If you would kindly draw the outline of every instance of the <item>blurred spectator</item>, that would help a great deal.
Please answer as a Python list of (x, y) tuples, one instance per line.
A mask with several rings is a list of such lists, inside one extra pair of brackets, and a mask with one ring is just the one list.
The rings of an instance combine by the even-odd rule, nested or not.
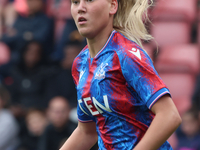
[(177, 150), (200, 150), (200, 130), (200, 126), (198, 118), (198, 113), (193, 109), (191, 109), (189, 110), (183, 114), (182, 118), (182, 122), (179, 133), (177, 134), (178, 142), (178, 146)]
[(29, 7), (27, 3), (27, 0), (14, 0), (14, 7), (16, 11), (17, 12), (21, 15), (23, 16), (27, 16), (29, 13)]
[(77, 106), (76, 91), (75, 86), (71, 73), (71, 68), (74, 58), (78, 55), (82, 48), (82, 41), (80, 35), (77, 30), (73, 32), (72, 32), (70, 40), (65, 46), (63, 52), (63, 58), (57, 71), (55, 72), (57, 72), (51, 81), (49, 81), (48, 86), (48, 99), (50, 99), (54, 97), (59, 95), (64, 97), (69, 100), (70, 105), (72, 108)]
[(44, 4), (43, 0), (27, 0), (28, 9), (28, 13), (27, 16), (19, 14), (18, 15), (12, 27), (8, 30), (6, 32), (3, 36), (1, 40), (3, 42), (7, 44), (10, 48), (12, 52), (11, 59), (12, 62), (15, 62), (19, 60), (20, 51), (27, 41), (34, 40), (40, 41), (43, 44), (46, 56), (50, 55), (53, 49), (53, 43), (54, 45), (53, 39), (54, 25), (53, 20), (47, 17), (43, 12)]
[(200, 72), (199, 74), (195, 83), (196, 83), (195, 90), (194, 89), (193, 100), (192, 98), (193, 102), (193, 106), (200, 111)]
[(43, 61), (44, 55), (43, 51), (44, 51), (40, 43), (36, 41), (30, 41), (25, 46), (22, 51), (20, 62), (19, 64), (14, 67), (11, 72), (11, 77), (6, 78), (4, 82), (7, 86), (11, 93), (12, 97), (12, 109), (15, 116), (23, 116), (23, 110), (34, 107), (35, 108), (46, 108), (48, 104), (48, 101), (46, 100), (44, 95), (46, 87), (46, 83), (48, 82), (48, 76), (50, 76), (49, 69), (44, 65)]
[[(4, 12), (6, 11), (6, 9), (9, 4), (8, 5), (8, 0), (0, 0), (0, 40), (4, 31), (5, 25), (5, 21), (6, 23), (5, 19), (6, 19), (5, 14), (8, 14)], [(7, 11), (10, 15), (11, 10), (9, 12)]]
[(2, 43), (0, 43), (0, 66), (7, 63), (10, 59), (10, 51), (7, 45), (6, 45)]
[(14, 150), (18, 144), (18, 137), (17, 137), (19, 130), (17, 123), (15, 119), (11, 113), (6, 107), (7, 103), (8, 105), (8, 101), (10, 98), (10, 96), (8, 92), (4, 87), (0, 86), (0, 150)]
[[(8, 63), (10, 60), (10, 51), (9, 47), (5, 44), (0, 42), (0, 84), (1, 84), (2, 81), (7, 74), (7, 73), (3, 71), (4, 69), (2, 68), (7, 67), (5, 66), (4, 65)], [(3, 66), (5, 67), (1, 67), (2, 66)]]
[(70, 0), (50, 0), (46, 1), (47, 8), (46, 11), (47, 15), (52, 16), (54, 18), (55, 22), (55, 38), (56, 40), (60, 38), (60, 37), (63, 32), (63, 31), (66, 21), (67, 20), (72, 18), (71, 13), (71, 8), (70, 10), (71, 4)]
[(74, 38), (73, 36), (77, 37), (79, 38), (75, 40), (79, 40), (82, 44), (82, 46), (83, 48), (86, 44), (85, 38), (80, 35), (77, 30), (77, 28), (73, 19), (71, 18), (72, 19), (67, 19), (65, 25), (64, 30), (63, 28), (62, 34), (56, 41), (55, 50), (52, 55), (52, 59), (55, 60), (59, 61), (63, 59), (63, 52), (64, 54), (63, 50), (66, 45), (66, 43), (69, 43), (72, 39), (70, 38)]
[[(5, 6), (3, 10), (4, 27), (4, 32), (8, 31), (9, 33), (9, 31), (12, 27), (17, 17), (17, 11), (15, 7), (16, 6), (14, 5), (19, 3), (19, 0), (15, 0), (15, 2), (8, 1), (8, 2)], [(21, 4), (20, 2), (21, 8), (23, 8), (23, 6)]]
[(47, 124), (47, 120), (45, 112), (39, 109), (30, 109), (27, 113), (25, 118), (25, 122), (26, 122), (25, 126), (22, 130), (20, 137), (21, 137), (21, 143), (17, 150), (37, 150), (37, 145), (40, 137), (44, 131), (45, 128)]
[(70, 11), (71, 4), (70, 0), (48, 0), (47, 3), (47, 14), (54, 17), (55, 18), (61, 20), (61, 19), (64, 20), (70, 18), (71, 18), (71, 9)]
[(47, 113), (49, 121), (52, 123), (48, 125), (43, 134), (39, 142), (38, 149), (36, 150), (58, 150), (66, 139), (69, 137), (76, 127), (77, 125), (72, 122), (69, 120), (70, 106), (68, 103), (68, 100), (63, 97), (55, 97), (50, 101), (48, 109), (48, 113)]

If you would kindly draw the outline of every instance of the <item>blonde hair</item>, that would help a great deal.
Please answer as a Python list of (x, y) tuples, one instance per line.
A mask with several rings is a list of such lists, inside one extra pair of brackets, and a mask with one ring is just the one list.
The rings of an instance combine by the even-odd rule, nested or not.
[(131, 40), (135, 41), (139, 46), (143, 47), (142, 44), (141, 40), (151, 40), (153, 37), (149, 34), (148, 33), (144, 23), (145, 20), (149, 20), (148, 17), (147, 13), (147, 9), (153, 4), (153, 0), (118, 0), (118, 4), (119, 4), (117, 13), (115, 14), (114, 19), (114, 23), (113, 25), (114, 29), (120, 32), (125, 35), (125, 36)]

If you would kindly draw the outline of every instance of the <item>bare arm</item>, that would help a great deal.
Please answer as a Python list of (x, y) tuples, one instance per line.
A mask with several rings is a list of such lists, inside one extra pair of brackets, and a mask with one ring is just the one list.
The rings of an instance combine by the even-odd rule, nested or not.
[(166, 95), (162, 97), (153, 105), (154, 106), (150, 109), (155, 113), (155, 117), (152, 122), (149, 128), (142, 139), (136, 146), (134, 149), (135, 150), (157, 150), (170, 136), (177, 128), (180, 124), (181, 123), (181, 119), (175, 105), (174, 104), (171, 98), (167, 95)]
[(98, 136), (97, 138), (96, 126), (95, 122), (83, 123), (79, 122), (77, 127), (72, 134), (60, 149), (61, 150), (88, 150), (97, 142)]

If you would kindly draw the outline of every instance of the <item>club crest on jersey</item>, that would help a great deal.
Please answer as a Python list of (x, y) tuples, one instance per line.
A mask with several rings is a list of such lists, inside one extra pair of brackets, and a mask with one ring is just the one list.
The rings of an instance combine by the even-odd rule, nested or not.
[(102, 63), (99, 68), (100, 69), (96, 72), (95, 77), (95, 79), (99, 79), (98, 80), (106, 78), (105, 77), (105, 70), (104, 70), (107, 65), (108, 67), (108, 63), (104, 63), (106, 64)]

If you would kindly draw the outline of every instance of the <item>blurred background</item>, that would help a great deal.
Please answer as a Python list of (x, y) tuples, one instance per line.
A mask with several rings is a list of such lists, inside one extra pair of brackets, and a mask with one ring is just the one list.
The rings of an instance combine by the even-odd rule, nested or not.
[[(76, 56), (86, 44), (85, 40), (78, 32), (70, 12), (71, 0), (0, 0), (0, 150), (57, 150), (70, 135), (77, 126), (76, 105), (76, 92), (74, 83), (71, 74), (71, 67), (73, 60)], [(183, 121), (181, 125), (173, 135), (168, 140), (175, 150), (200, 150), (200, 0), (154, 0), (154, 5), (150, 8), (148, 13), (151, 23), (146, 23), (148, 30), (154, 39), (150, 41), (143, 41), (144, 48), (148, 53), (152, 60), (157, 71), (170, 90), (173, 100), (177, 107), (182, 117)], [(96, 144), (91, 150), (98, 150)]]

